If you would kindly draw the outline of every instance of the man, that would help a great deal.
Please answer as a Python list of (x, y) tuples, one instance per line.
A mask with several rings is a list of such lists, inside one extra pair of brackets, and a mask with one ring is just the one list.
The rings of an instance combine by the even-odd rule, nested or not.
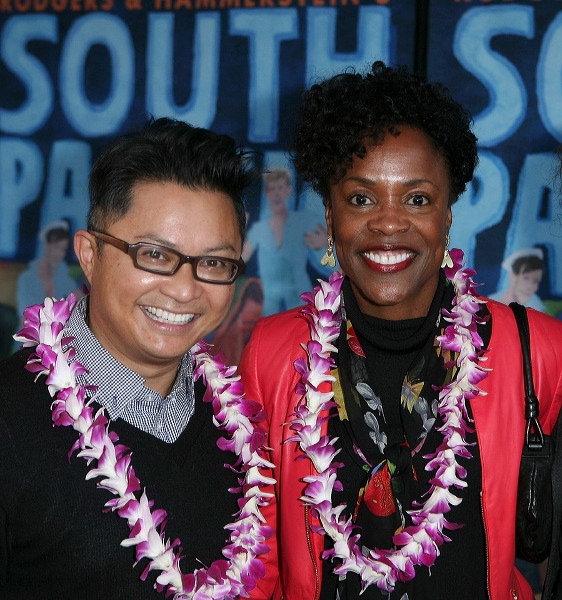
[[(251, 462), (261, 463), (255, 444), (261, 440), (259, 430), (251, 428), (250, 420), (259, 420), (259, 408), (241, 398), (236, 380), (196, 342), (219, 325), (231, 305), (236, 277), (244, 271), (241, 255), (246, 218), (241, 194), (255, 176), (248, 154), (237, 147), (231, 138), (169, 119), (151, 120), (142, 131), (119, 138), (100, 155), (91, 172), (88, 229), (76, 232), (73, 245), (91, 292), (72, 309), (72, 301), (46, 302), (42, 313), (35, 307), (26, 311), (26, 327), (18, 338), (28, 346), (0, 364), (0, 598), (154, 599), (167, 593), (211, 589), (213, 598), (233, 598), (253, 586), (260, 548), (251, 548), (251, 538), (264, 539), (267, 534), (245, 505), (259, 507), (262, 500), (245, 485), (246, 502), (227, 490), (238, 487)], [(231, 450), (235, 436), (239, 456), (236, 472), (224, 465), (237, 461)], [(248, 540), (234, 543), (249, 522)], [(250, 544), (248, 553), (236, 554), (243, 544)], [(212, 579), (221, 582), (217, 590), (207, 585)], [(218, 422), (232, 437), (217, 429)]]

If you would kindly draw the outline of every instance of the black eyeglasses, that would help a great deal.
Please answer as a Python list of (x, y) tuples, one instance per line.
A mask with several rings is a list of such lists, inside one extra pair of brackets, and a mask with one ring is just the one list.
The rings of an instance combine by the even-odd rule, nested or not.
[(182, 254), (173, 249), (164, 246), (143, 242), (130, 244), (120, 239), (105, 233), (89, 230), (92, 235), (130, 255), (136, 268), (149, 272), (169, 276), (173, 275), (185, 263), (190, 263), (192, 267), (194, 278), (203, 282), (217, 284), (232, 284), (237, 277), (245, 272), (246, 266), (243, 260), (238, 260), (217, 256), (190, 256)]

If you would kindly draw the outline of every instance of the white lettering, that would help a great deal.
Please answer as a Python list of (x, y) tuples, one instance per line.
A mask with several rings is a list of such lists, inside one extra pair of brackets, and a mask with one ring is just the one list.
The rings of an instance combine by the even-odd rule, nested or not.
[(86, 218), (89, 204), (87, 191), (88, 187), (88, 177), (92, 161), (90, 145), (86, 142), (70, 140), (58, 140), (53, 145), (49, 163), (44, 202), (42, 206), (40, 228), (51, 222), (63, 217), (69, 220), (74, 228), (82, 228), (86, 226)]
[(211, 12), (207, 13), (197, 13), (193, 35), (193, 54), (191, 96), (188, 102), (182, 106), (178, 106), (174, 99), (173, 90), (174, 85), (173, 68), (178, 59), (173, 54), (174, 32), (174, 14), (150, 14), (148, 24), (147, 61), (147, 113), (156, 116), (167, 116), (182, 120), (201, 127), (211, 128), (215, 116), (218, 99), (218, 87), (220, 56), (220, 14)]
[(230, 34), (248, 36), (250, 45), (250, 71), (248, 139), (252, 142), (275, 142), (278, 138), (279, 105), (280, 101), (279, 68), (279, 58), (281, 41), (295, 39), (298, 35), (298, 22), (296, 9), (280, 9), (232, 10), (230, 21)]
[(343, 71), (351, 65), (371, 65), (376, 59), (389, 63), (390, 51), (390, 38), (391, 12), (388, 7), (372, 6), (360, 6), (358, 10), (357, 25), (357, 50), (352, 53), (342, 53), (336, 52), (336, 29), (338, 12), (336, 8), (307, 8), (307, 33), (306, 74), (305, 85), (310, 85), (316, 77), (326, 78)]
[(533, 9), (527, 6), (485, 6), (467, 10), (458, 23), (456, 28), (453, 49), (456, 57), (466, 70), (478, 78), (486, 88), (490, 96), (489, 105), (479, 114), (474, 116), (474, 129), (481, 146), (492, 147), (509, 138), (521, 124), (526, 116), (527, 96), (524, 83), (516, 67), (503, 56), (492, 49), (490, 43), (493, 37), (506, 34), (523, 36), (530, 39), (534, 36)]
[[(135, 52), (130, 33), (123, 20), (116, 16), (107, 14), (89, 14), (75, 20), (68, 33), (63, 46), (60, 67), (60, 82), (61, 102), (66, 118), (78, 133), (83, 136), (100, 136), (113, 134), (118, 131), (128, 115), (134, 97)], [(111, 80), (109, 92), (105, 101), (97, 104), (90, 101), (87, 96), (84, 73), (86, 60), (91, 49), (96, 43), (104, 46), (109, 53), (111, 62), (110, 68)]]
[(544, 36), (537, 66), (537, 92), (539, 113), (545, 127), (558, 142), (562, 142), (562, 61), (561, 57), (562, 39), (562, 11), (553, 20)]
[(0, 109), (0, 130), (10, 134), (31, 135), (42, 127), (53, 111), (54, 94), (52, 81), (47, 70), (37, 57), (28, 52), (27, 45), (30, 40), (43, 40), (54, 43), (58, 41), (58, 22), (57, 17), (49, 15), (34, 15), (30, 16), (15, 16), (6, 21), (0, 40), (0, 56), (10, 70), (19, 78), (26, 90), (26, 99), (19, 108), (12, 110)]
[(479, 164), (475, 172), (474, 179), (467, 187), (466, 191), (453, 206), (453, 221), (450, 232), (451, 246), (461, 248), (465, 253), (465, 262), (469, 265), (475, 265), (476, 238), (477, 234), (495, 225), (501, 221), (509, 201), (509, 194), (510, 176), (507, 167), (499, 157), (488, 151), (480, 151), (479, 156)]
[(38, 198), (43, 181), (44, 173), (43, 159), (39, 148), (32, 142), (23, 139), (13, 138), (0, 138), (0, 213), (2, 217), (0, 221), (0, 257), (11, 258), (15, 255), (17, 248), (21, 209)]

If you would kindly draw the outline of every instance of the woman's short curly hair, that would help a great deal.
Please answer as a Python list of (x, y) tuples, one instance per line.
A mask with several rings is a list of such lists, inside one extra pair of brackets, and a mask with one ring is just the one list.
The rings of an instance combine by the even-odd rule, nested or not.
[(449, 170), (451, 185), (450, 204), (454, 203), (465, 190), (477, 164), (477, 140), (471, 129), (472, 119), (469, 113), (451, 97), (450, 91), (440, 83), (428, 83), (403, 67), (392, 68), (377, 60), (372, 66), (371, 71), (364, 75), (350, 70), (314, 85), (305, 92), (296, 129), (292, 156), (296, 169), (322, 198), (325, 205), (330, 196), (330, 187), (341, 179), (352, 164), (353, 155), (364, 157), (371, 142), (376, 145), (381, 142), (387, 133), (396, 134), (396, 126), (407, 125), (423, 130), (433, 141), (445, 160)]

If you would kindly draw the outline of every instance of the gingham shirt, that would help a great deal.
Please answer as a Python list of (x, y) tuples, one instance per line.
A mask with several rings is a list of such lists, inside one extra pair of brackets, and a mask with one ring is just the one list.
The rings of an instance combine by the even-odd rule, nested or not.
[(87, 303), (88, 297), (81, 299), (72, 313), (65, 328), (65, 335), (73, 336), (75, 340), (72, 344), (76, 349), (76, 358), (89, 372), (76, 378), (81, 384), (98, 386), (91, 397), (106, 409), (108, 415), (111, 420), (122, 419), (135, 427), (168, 443), (173, 443), (182, 433), (194, 412), (194, 396), (192, 358), (189, 352), (183, 356), (178, 369), (178, 373), (171, 392), (165, 397), (146, 386), (143, 377), (125, 366), (113, 357), (100, 343), (86, 324)]

